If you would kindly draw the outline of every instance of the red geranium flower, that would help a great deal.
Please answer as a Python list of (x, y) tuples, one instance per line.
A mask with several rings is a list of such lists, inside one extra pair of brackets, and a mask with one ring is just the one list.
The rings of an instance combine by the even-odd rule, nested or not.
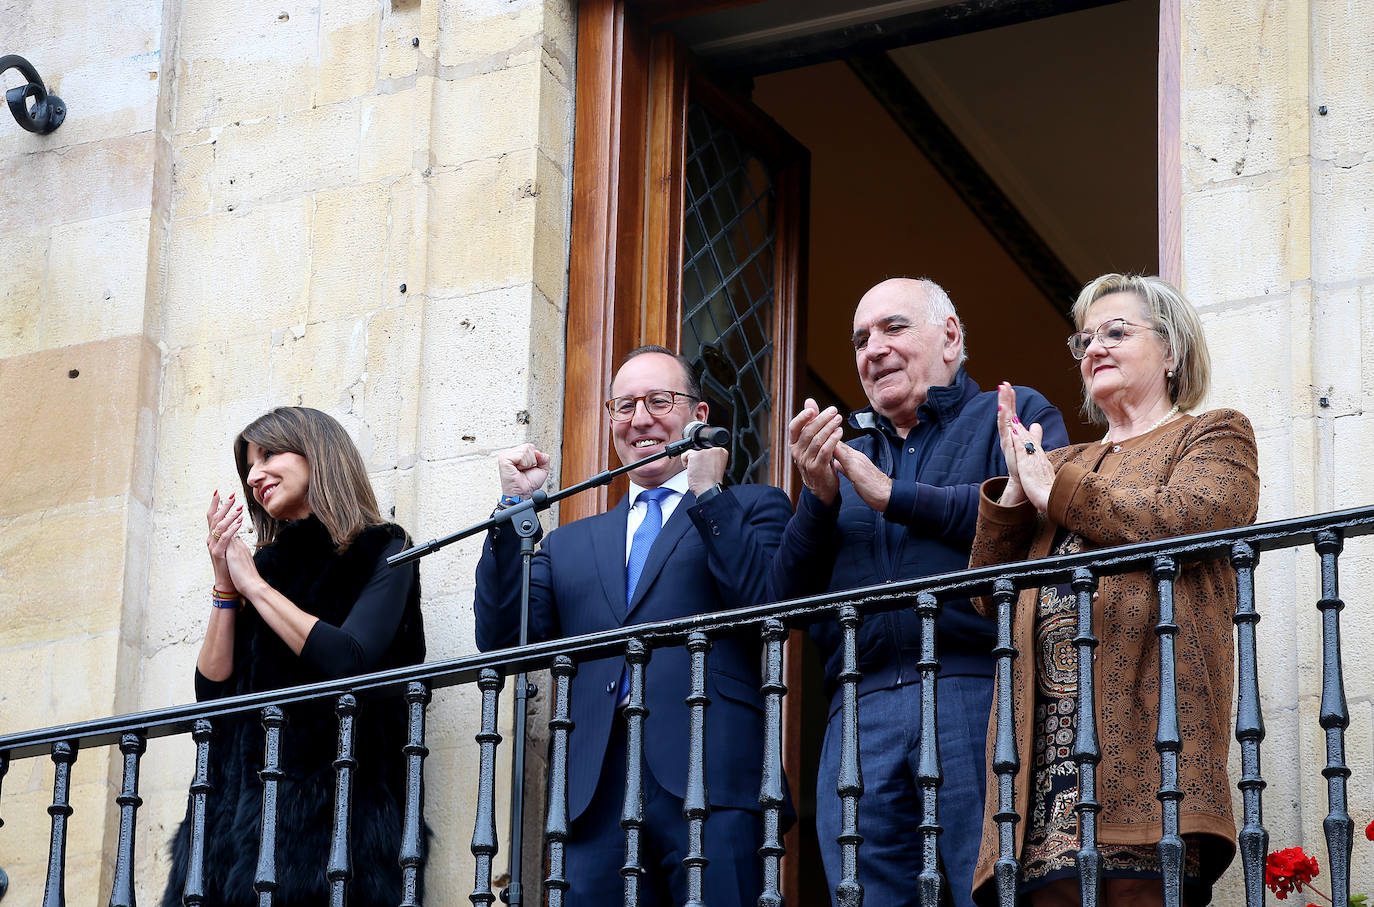
[(1369, 840), (1374, 841), (1374, 820), (1372, 820), (1366, 828), (1365, 832), (1366, 836)]
[(1266, 861), (1265, 874), (1265, 883), (1279, 900), (1286, 899), (1289, 892), (1300, 890), (1319, 874), (1319, 866), (1315, 858), (1306, 855), (1301, 847), (1292, 847), (1269, 854)]

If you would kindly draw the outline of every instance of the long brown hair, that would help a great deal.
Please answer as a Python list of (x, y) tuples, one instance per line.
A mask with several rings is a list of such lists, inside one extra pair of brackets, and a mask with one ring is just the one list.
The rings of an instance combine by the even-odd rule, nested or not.
[(301, 407), (279, 407), (251, 422), (234, 440), (234, 456), (260, 547), (271, 543), (285, 522), (271, 517), (256, 499), (248, 482), (247, 446), (251, 442), (266, 451), (296, 453), (305, 458), (311, 469), (306, 496), (310, 511), (326, 528), (339, 551), (343, 551), (363, 528), (383, 523), (362, 457), (350, 436), (337, 420), (316, 409)]

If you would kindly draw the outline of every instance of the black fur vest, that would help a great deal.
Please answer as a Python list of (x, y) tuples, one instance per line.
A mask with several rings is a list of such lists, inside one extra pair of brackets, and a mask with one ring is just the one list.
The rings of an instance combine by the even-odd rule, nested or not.
[[(280, 750), (284, 777), (278, 790), (277, 906), (298, 907), (328, 903), (327, 862), (332, 831), (337, 724), (332, 702), (289, 705)], [(356, 720), (351, 852), (353, 871), (348, 900), (355, 907), (394, 907), (402, 898), (399, 863), (405, 776), (402, 752), (407, 730), (405, 703), (393, 697), (361, 700)], [(260, 842), (264, 730), (256, 719), (217, 719), (210, 749), (210, 792), (206, 820), (205, 883), (209, 907), (251, 907), (258, 902), (253, 887)], [(276, 539), (254, 556), (263, 579), (303, 610), (336, 627), (344, 622), (393, 539), (405, 538), (404, 530), (390, 524), (364, 529), (343, 553), (338, 553), (322, 523), (311, 517), (284, 525)], [(297, 657), (248, 605), (238, 613), (235, 634), (235, 669), (222, 695), (265, 691), (324, 679)], [(422, 662), (425, 657), (418, 566), (411, 567), (414, 577), (397, 632), (376, 670)], [(162, 901), (163, 907), (181, 905), (190, 854), (190, 802), (186, 816), (172, 840), (173, 866)]]

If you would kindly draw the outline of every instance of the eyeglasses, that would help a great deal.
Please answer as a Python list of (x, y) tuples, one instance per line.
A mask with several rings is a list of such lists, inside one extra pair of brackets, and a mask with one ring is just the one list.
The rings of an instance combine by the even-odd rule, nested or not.
[(1116, 318), (1103, 323), (1094, 331), (1079, 331), (1072, 334), (1065, 340), (1073, 359), (1082, 360), (1086, 355), (1088, 350), (1095, 338), (1106, 349), (1116, 348), (1132, 333), (1126, 329), (1130, 327), (1159, 332), (1157, 328), (1131, 323), (1122, 318)]
[(699, 399), (689, 394), (667, 390), (652, 390), (645, 394), (634, 396), (618, 396), (605, 401), (605, 406), (613, 422), (625, 422), (633, 418), (638, 405), (642, 400), (648, 413), (654, 416), (664, 416), (671, 412), (678, 402), (678, 397), (690, 402)]

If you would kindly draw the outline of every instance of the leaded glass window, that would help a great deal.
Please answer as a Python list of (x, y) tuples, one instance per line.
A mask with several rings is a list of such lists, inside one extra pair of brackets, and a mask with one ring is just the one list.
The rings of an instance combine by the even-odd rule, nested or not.
[(701, 375), (712, 423), (731, 430), (732, 446), (727, 483), (761, 483), (769, 481), (770, 432), (773, 405), (771, 376), (775, 311), (775, 281), (776, 201), (774, 176), (769, 166), (740, 142), (736, 136), (701, 103), (692, 102), (688, 109), (685, 163), (681, 352), (695, 363)]

